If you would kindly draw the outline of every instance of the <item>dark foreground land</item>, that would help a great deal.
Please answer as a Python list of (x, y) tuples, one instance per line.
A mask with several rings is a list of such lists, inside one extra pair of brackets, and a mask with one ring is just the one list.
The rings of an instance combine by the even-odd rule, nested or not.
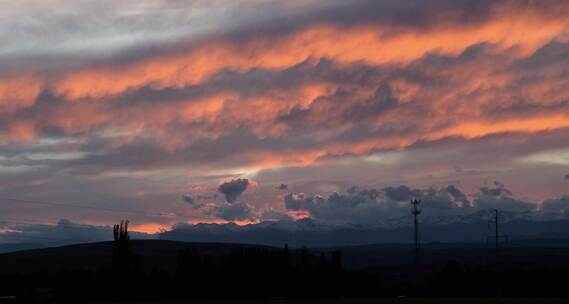
[[(320, 300), (316, 299), (312, 300), (241, 300), (227, 301), (205, 300), (201, 301), (189, 300), (156, 301), (150, 302), (142, 301), (131, 302), (127, 301), (114, 303), (119, 304), (184, 304), (188, 303), (197, 304), (262, 304), (266, 303), (271, 304), (458, 304), (462, 303), (467, 304), (532, 304), (536, 303), (553, 304), (563, 304), (567, 303), (567, 299), (560, 299), (538, 298), (533, 299), (515, 298), (503, 298), (499, 299), (487, 298), (470, 299), (466, 298), (434, 298), (430, 299), (332, 299)], [(105, 302), (91, 302), (88, 304), (97, 304)]]
[[(31, 274), (36, 273), (55, 273), (64, 269), (83, 270), (92, 270), (108, 267), (112, 264), (113, 242), (98, 242), (40, 249), (26, 250), (0, 254), (0, 274), (13, 273)], [(203, 257), (224, 257), (250, 250), (265, 251), (272, 253), (282, 252), (283, 247), (243, 244), (221, 243), (204, 243), (156, 240), (137, 240), (129, 242), (131, 254), (142, 258), (141, 267), (146, 270), (158, 269), (174, 273), (178, 266), (180, 253), (189, 250), (194, 250)], [(329, 254), (336, 251), (341, 252), (341, 261), (343, 269), (352, 270), (379, 271), (383, 272), (393, 269), (408, 268), (413, 262), (412, 244), (371, 244), (369, 245), (306, 248), (311, 256), (318, 256), (322, 253)], [(502, 267), (520, 269), (550, 268), (555, 269), (569, 267), (569, 239), (541, 239), (517, 241), (501, 245), (500, 254)], [(430, 243), (422, 245), (420, 256), (423, 268), (432, 268), (443, 267), (450, 261), (455, 261), (466, 266), (480, 267), (491, 265), (496, 257), (493, 244), (471, 243)], [(296, 256), (303, 250), (290, 248), (289, 254)]]
[[(498, 261), (492, 247), (484, 244), (452, 244), (434, 243), (423, 246), (419, 265), (414, 264), (411, 244), (391, 244), (322, 248), (297, 248), (215, 243), (192, 243), (152, 240), (130, 241), (122, 247), (112, 242), (94, 243), (0, 254), (0, 295), (16, 295), (21, 303), (37, 301), (100, 303), (110, 301), (121, 303), (203, 303), (466, 303), (565, 303), (569, 294), (566, 283), (569, 276), (569, 242), (562, 240), (547, 240), (515, 242), (502, 246)], [(492, 300), (499, 294), (503, 299), (499, 301)], [(532, 298), (522, 300), (508, 298)]]

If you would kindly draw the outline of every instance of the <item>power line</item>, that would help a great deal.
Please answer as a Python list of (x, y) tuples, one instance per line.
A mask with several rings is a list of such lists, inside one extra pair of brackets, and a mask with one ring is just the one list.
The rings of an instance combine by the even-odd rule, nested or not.
[[(88, 206), (78, 203), (67, 203), (37, 200), (10, 198), (0, 198), (1, 201), (8, 201), (26, 204), (41, 205), (45, 206), (73, 208), (99, 211), (110, 212), (115, 212), (140, 215), (149, 217), (166, 218), (178, 218), (183, 219), (192, 218), (209, 219), (209, 217), (201, 217), (189, 214), (169, 213), (154, 213), (143, 211), (114, 208), (92, 206)], [(104, 231), (108, 231), (110, 228), (91, 226), (69, 223), (59, 223), (52, 225), (38, 222), (34, 222), (27, 219), (15, 218), (10, 218), (0, 219), (0, 223), (5, 223), (19, 225), (38, 225), (51, 228), (78, 229)], [(82, 242), (95, 241), (92, 239), (81, 239), (58, 238), (38, 236), (32, 236), (21, 233), (13, 232), (9, 232), (0, 235), (22, 238), (63, 241), (76, 242)]]
[(141, 211), (130, 210), (114, 208), (87, 206), (76, 203), (65, 203), (53, 202), (34, 200), (30, 200), (11, 198), (0, 198), (0, 200), (7, 201), (11, 201), (29, 204), (47, 205), (52, 206), (58, 206), (74, 208), (89, 209), (103, 211), (115, 212), (134, 213), (140, 213), (145, 214), (145, 212)]
[(13, 218), (3, 218), (5, 219), (0, 219), (0, 223), (6, 223), (20, 225), (34, 225), (47, 227), (52, 228), (56, 228), (62, 227), (60, 228), (75, 229), (95, 230), (104, 231), (111, 231), (111, 227), (97, 226), (88, 225), (72, 223), (63, 223), (59, 222), (56, 224), (48, 224), (41, 222), (35, 221), (30, 221), (25, 219)]
[[(67, 224), (59, 223), (56, 225), (52, 225), (23, 220), (19, 219), (9, 218), (0, 219), (0, 223), (4, 223), (20, 225), (32, 225), (41, 226), (49, 228), (81, 229), (90, 230), (106, 231), (106, 232), (110, 231), (110, 228), (99, 227), (93, 226), (84, 226), (73, 224)], [(68, 238), (64, 238), (45, 236), (35, 236), (20, 232), (13, 231), (0, 234), (0, 237), (11, 238), (22, 238), (44, 240), (60, 241), (73, 242), (86, 242), (97, 241), (97, 239), (89, 238), (90, 239)]]
[(207, 219), (211, 219), (208, 217), (202, 217), (191, 214), (167, 213), (152, 213), (143, 211), (131, 210), (116, 208), (100, 207), (92, 206), (88, 206), (78, 203), (66, 203), (35, 200), (24, 199), (10, 198), (1, 198), (0, 196), (0, 200), (5, 201), (9, 201), (27, 204), (31, 204), (51, 206), (67, 207), (72, 208), (84, 209), (100, 211), (111, 212), (118, 212), (123, 213), (136, 214), (150, 217), (169, 218), (190, 218)]
[(0, 234), (0, 237), (5, 237), (26, 238), (30, 239), (47, 240), (57, 241), (78, 242), (85, 242), (100, 241), (102, 240), (90, 239), (79, 239), (63, 238), (59, 238), (40, 236), (34, 236), (22, 234), (21, 233), (11, 232), (12, 233), (8, 233)]
[[(20, 225), (31, 225), (40, 226), (53, 229), (57, 229), (61, 228), (70, 230), (79, 229), (103, 232), (108, 233), (112, 231), (111, 227), (97, 226), (84, 225), (71, 223), (58, 223), (54, 225), (14, 218), (5, 218), (0, 220), (0, 225), (5, 223), (9, 224)], [(57, 238), (46, 236), (35, 236), (27, 234), (25, 231), (21, 232), (15, 231), (9, 231), (4, 233), (0, 233), (0, 237), (25, 238), (48, 240), (68, 241), (75, 242), (80, 242), (101, 241), (101, 239), (94, 238), (83, 239), (75, 238), (77, 239), (65, 238)], [(10, 227), (10, 225), (6, 225), (5, 227)]]

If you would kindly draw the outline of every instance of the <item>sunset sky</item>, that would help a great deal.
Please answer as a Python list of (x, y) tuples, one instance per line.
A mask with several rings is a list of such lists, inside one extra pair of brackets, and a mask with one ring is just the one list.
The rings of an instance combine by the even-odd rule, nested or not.
[(91, 225), (109, 225), (128, 217), (136, 231), (156, 232), (178, 223), (219, 222), (253, 223), (263, 221), (309, 217), (325, 221), (366, 223), (408, 212), (408, 198), (420, 197), (433, 215), (451, 211), (491, 207), (569, 210), (569, 144), (569, 1), (408, 0), (173, 1), (0, 0), (0, 223), (0, 233), (13, 231), (17, 225), (54, 224), (62, 220)]

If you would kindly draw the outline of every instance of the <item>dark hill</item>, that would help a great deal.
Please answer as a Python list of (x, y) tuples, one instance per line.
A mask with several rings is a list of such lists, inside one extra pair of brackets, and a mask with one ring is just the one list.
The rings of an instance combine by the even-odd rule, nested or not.
[[(282, 248), (265, 246), (228, 243), (193, 243), (159, 240), (133, 240), (130, 244), (131, 251), (136, 257), (133, 264), (113, 264), (113, 242), (104, 242), (22, 251), (0, 255), (0, 293), (15, 294), (49, 286), (60, 295), (73, 299), (92, 298), (116, 299), (121, 297), (134, 299), (151, 298), (271, 298), (276, 296), (305, 297), (321, 296), (372, 297), (391, 297), (412, 292), (435, 296), (491, 296), (495, 294), (495, 266), (494, 251), (491, 244), (453, 243), (431, 243), (422, 245), (419, 268), (413, 266), (412, 246), (408, 244), (376, 244), (357, 246), (315, 247), (308, 250), (294, 249), (285, 254)], [(556, 239), (511, 242), (502, 245), (500, 269), (503, 275), (503, 291), (507, 296), (566, 296), (564, 283), (569, 271), (569, 241)], [(183, 252), (178, 264), (179, 252)]]
[[(99, 242), (13, 252), (0, 255), (0, 273), (52, 273), (66, 269), (99, 269), (111, 266), (112, 242)], [(228, 243), (185, 242), (162, 240), (132, 240), (131, 251), (144, 259), (142, 264), (145, 270), (160, 269), (172, 272), (176, 268), (178, 253), (186, 249), (196, 248), (202, 256), (226, 256), (236, 252), (240, 249), (263, 249), (278, 251), (283, 248), (259, 245)], [(413, 263), (411, 244), (369, 244), (371, 245), (349, 246), (317, 247), (309, 248), (310, 252), (317, 255), (321, 252), (341, 251), (344, 268), (351, 269), (383, 270)], [(523, 268), (540, 266), (551, 267), (566, 267), (569, 263), (569, 240), (559, 239), (550, 240), (541, 239), (510, 242), (502, 245), (502, 259), (505, 264)], [(421, 258), (424, 264), (435, 268), (441, 267), (449, 260), (456, 260), (462, 263), (479, 266), (485, 265), (492, 261), (494, 253), (492, 244), (478, 243), (430, 243), (422, 245)], [(292, 249), (291, 253), (299, 251)]]
[[(52, 273), (66, 269), (97, 269), (111, 266), (112, 248), (113, 242), (97, 242), (48, 248), (28, 250), (0, 254), (0, 273)], [(178, 253), (186, 249), (196, 248), (201, 254), (211, 256), (222, 256), (231, 254), (242, 248), (261, 248), (271, 250), (280, 250), (279, 248), (259, 245), (223, 243), (196, 243), (162, 240), (132, 240), (130, 246), (132, 253), (142, 257), (144, 268), (148, 270), (155, 269), (174, 270), (176, 266)]]

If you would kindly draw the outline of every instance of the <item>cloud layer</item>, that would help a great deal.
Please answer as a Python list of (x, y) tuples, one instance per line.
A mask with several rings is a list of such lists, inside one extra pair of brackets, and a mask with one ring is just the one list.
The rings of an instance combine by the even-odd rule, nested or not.
[[(339, 219), (344, 211), (365, 223), (383, 209), (398, 210), (397, 205), (411, 196), (421, 196), (428, 208), (437, 208), (438, 212), (499, 206), (524, 206), (526, 199), (516, 200), (499, 184), (480, 189), (479, 185), (502, 179), (530, 202), (566, 194), (569, 117), (569, 3), (558, 1), (412, 1), (403, 5), (396, 0), (359, 1), (256, 2), (165, 1), (118, 4), (104, 0), (85, 9), (70, 1), (31, 2), (35, 5), (8, 4), (0, 25), (0, 42), (11, 47), (0, 53), (0, 197), (11, 197), (69, 201), (136, 210), (140, 221), (152, 227), (171, 224), (185, 217), (189, 221), (240, 220), (264, 217), (283, 217), (282, 202), (286, 198), (289, 211), (303, 211), (324, 219)], [(65, 210), (65, 217), (95, 224), (110, 220), (105, 215)], [(44, 219), (46, 211), (4, 204), (1, 211), (14, 215), (24, 212), (35, 219)], [(355, 184), (363, 187), (344, 194), (332, 194)], [(245, 191), (253, 177), (261, 185), (253, 191)], [(282, 196), (285, 190), (312, 194)], [(54, 15), (40, 14), (48, 7), (53, 8)], [(461, 192), (475, 188), (476, 197)], [(29, 39), (19, 39), (18, 32), (26, 32)], [(531, 176), (544, 176), (539, 182)]]
[[(511, 191), (504, 187), (503, 183), (496, 182), (491, 186), (481, 187), (477, 192), (469, 194), (463, 192), (454, 185), (439, 188), (433, 187), (422, 189), (413, 189), (407, 186), (387, 187), (379, 190), (354, 187), (349, 188), (345, 193), (333, 193), (327, 197), (321, 196), (308, 196), (301, 193), (290, 193), (285, 196), (284, 201), (286, 210), (295, 212), (304, 211), (306, 216), (317, 220), (331, 223), (358, 224), (375, 226), (381, 223), (401, 217), (409, 217), (411, 208), (409, 202), (413, 199), (419, 200), (423, 216), (430, 217), (437, 217), (465, 215), (490, 209), (499, 209), (506, 212), (537, 212), (540, 208), (539, 204), (514, 197)], [(549, 210), (555, 209), (564, 210), (561, 206), (565, 204), (565, 198), (544, 201), (543, 208)]]

